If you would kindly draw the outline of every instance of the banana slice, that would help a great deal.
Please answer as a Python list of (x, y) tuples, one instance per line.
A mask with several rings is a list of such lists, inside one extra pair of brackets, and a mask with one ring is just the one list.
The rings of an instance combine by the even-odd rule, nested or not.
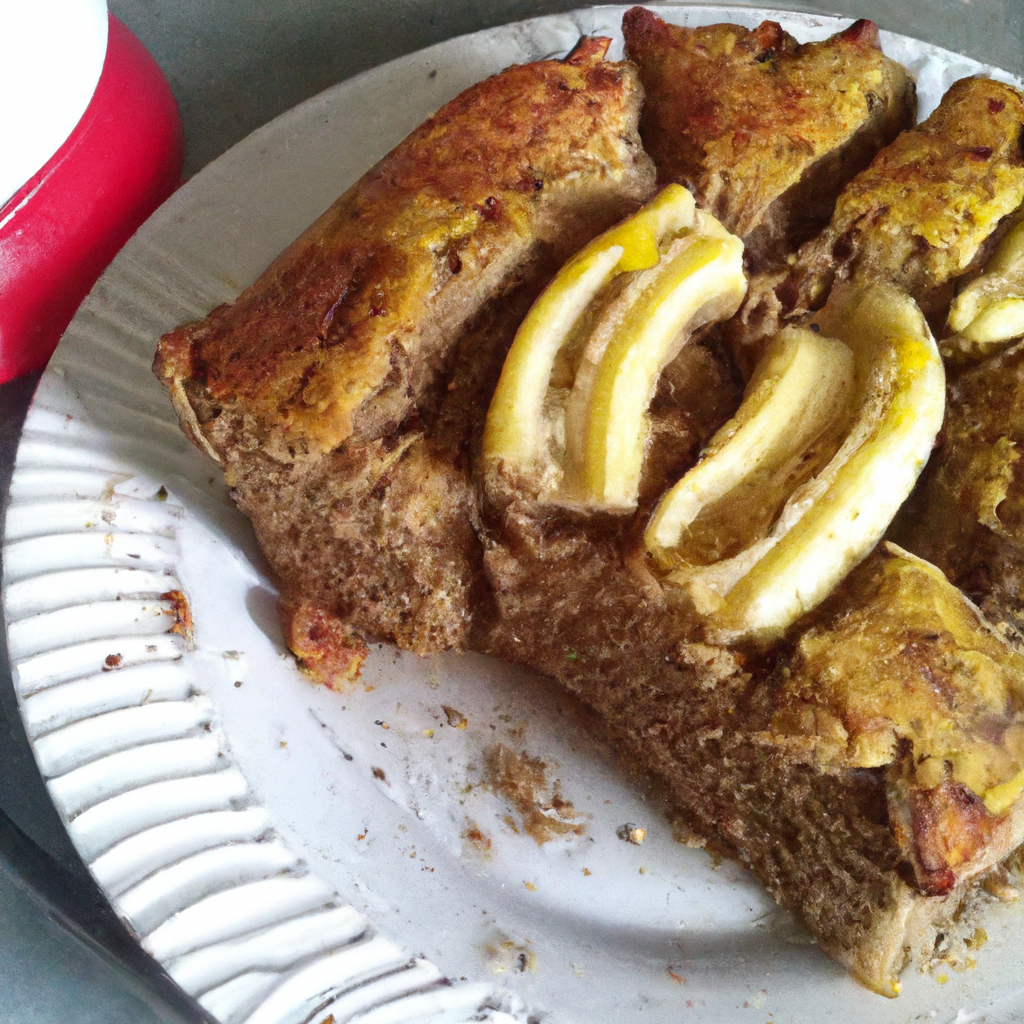
[(1024, 334), (1024, 221), (1015, 227), (1001, 242), (986, 265), (983, 273), (963, 290), (953, 303), (948, 318), (948, 326), (969, 344), (960, 346), (981, 355), (987, 354), (997, 347)]
[[(754, 562), (772, 524), (795, 489), (823, 468), (838, 448), (848, 424), (855, 384), (854, 355), (846, 345), (805, 328), (787, 328), (773, 339), (757, 367), (736, 416), (713, 437), (699, 463), (662, 498), (645, 533), (646, 546), (665, 570), (690, 564), (705, 566), (728, 560), (727, 573), (734, 584)], [(705, 612), (718, 603), (713, 599), (697, 603)]]
[(567, 491), (588, 507), (629, 510), (635, 507), (648, 431), (646, 415), (662, 370), (677, 355), (694, 330), (704, 324), (729, 317), (737, 310), (747, 288), (742, 266), (743, 244), (711, 217), (698, 212), (692, 233), (674, 241), (658, 265), (637, 275), (604, 312), (585, 347), (566, 406), (565, 418)]
[(691, 194), (681, 186), (670, 184), (636, 214), (591, 241), (562, 268), (531, 309), (520, 328), (509, 351), (487, 415), (483, 439), (484, 474), (493, 474), (500, 466), (518, 482), (537, 493), (555, 488), (563, 473), (550, 449), (553, 424), (545, 407), (555, 361), (579, 319), (595, 297), (616, 275), (658, 265), (662, 242), (692, 227), (696, 208)]
[[(655, 555), (664, 564), (674, 564), (667, 581), (685, 591), (698, 611), (707, 617), (709, 635), (717, 642), (772, 639), (825, 598), (839, 580), (872, 549), (911, 490), (927, 458), (943, 418), (945, 395), (944, 375), (937, 347), (914, 300), (888, 285), (875, 284), (863, 290), (840, 285), (814, 321), (823, 336), (841, 339), (852, 352), (856, 379), (854, 416), (846, 437), (826, 467), (791, 493), (770, 529), (739, 552), (720, 559), (707, 549), (703, 565), (694, 544), (674, 542), (675, 500), (670, 492), (656, 511), (647, 539)], [(702, 491), (712, 498), (742, 504), (743, 473), (735, 471), (729, 480), (728, 442), (717, 451), (722, 484), (715, 484), (716, 468), (699, 466), (688, 475), (703, 472)], [(777, 431), (768, 426), (756, 406), (737, 420), (761, 421), (767, 434), (766, 448), (776, 459), (795, 448), (783, 436), (790, 421), (780, 415)], [(691, 514), (692, 510), (677, 516), (680, 524)], [(802, 392), (794, 386), (793, 400)], [(755, 402), (756, 389), (746, 402)]]

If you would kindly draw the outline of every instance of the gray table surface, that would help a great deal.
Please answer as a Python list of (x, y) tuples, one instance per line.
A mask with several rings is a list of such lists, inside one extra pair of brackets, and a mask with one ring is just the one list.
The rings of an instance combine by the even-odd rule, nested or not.
[[(140, 38), (164, 70), (179, 105), (186, 136), (186, 175), (191, 175), (264, 122), (327, 87), (368, 68), (452, 36), (515, 20), (580, 7), (579, 0), (206, 0), (109, 0), (110, 10)], [(86, 1024), (176, 1024), (207, 1019), (129, 937), (85, 872), (38, 777), (16, 710), (3, 638), (0, 634), (0, 1024), (50, 1024), (59, 1020)], [(781, 0), (775, 7), (874, 19), (885, 29), (916, 36), (1024, 76), (1024, 0), (834, 0), (822, 4)], [(28, 378), (0, 387), (0, 494), (5, 495), (20, 426), (36, 380)]]

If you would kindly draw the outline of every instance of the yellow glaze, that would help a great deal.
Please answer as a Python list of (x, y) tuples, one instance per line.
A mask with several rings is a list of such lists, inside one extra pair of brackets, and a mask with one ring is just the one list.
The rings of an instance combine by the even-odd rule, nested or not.
[(902, 741), (911, 743), (914, 784), (929, 791), (949, 778), (983, 798), (987, 811), (997, 816), (1008, 810), (1024, 792), (1024, 658), (993, 633), (967, 599), (932, 565), (888, 543), (843, 585), (841, 603), (845, 612), (804, 632), (789, 666), (772, 729), (777, 739), (800, 736), (809, 741), (816, 761), (824, 766), (876, 768), (895, 761)]

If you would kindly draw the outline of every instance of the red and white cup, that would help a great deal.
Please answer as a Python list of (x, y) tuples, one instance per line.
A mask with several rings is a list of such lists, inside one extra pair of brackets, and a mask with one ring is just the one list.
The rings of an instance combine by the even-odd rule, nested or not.
[(30, 3), (0, 4), (0, 217), (0, 383), (44, 366), (77, 308), (107, 264), (138, 227), (180, 184), (184, 142), (178, 112), (165, 78), (152, 57), (125, 26), (106, 11), (105, 0), (34, 0)]

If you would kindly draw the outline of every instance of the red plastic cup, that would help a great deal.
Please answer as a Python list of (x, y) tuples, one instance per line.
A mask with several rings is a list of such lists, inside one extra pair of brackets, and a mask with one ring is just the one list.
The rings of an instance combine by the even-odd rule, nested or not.
[(111, 259), (150, 214), (175, 190), (180, 180), (183, 158), (183, 135), (176, 105), (163, 73), (136, 37), (116, 18), (110, 15), (106, 54), (97, 87), (82, 118), (59, 150), (0, 210), (0, 384), (45, 365), (82, 300)]

